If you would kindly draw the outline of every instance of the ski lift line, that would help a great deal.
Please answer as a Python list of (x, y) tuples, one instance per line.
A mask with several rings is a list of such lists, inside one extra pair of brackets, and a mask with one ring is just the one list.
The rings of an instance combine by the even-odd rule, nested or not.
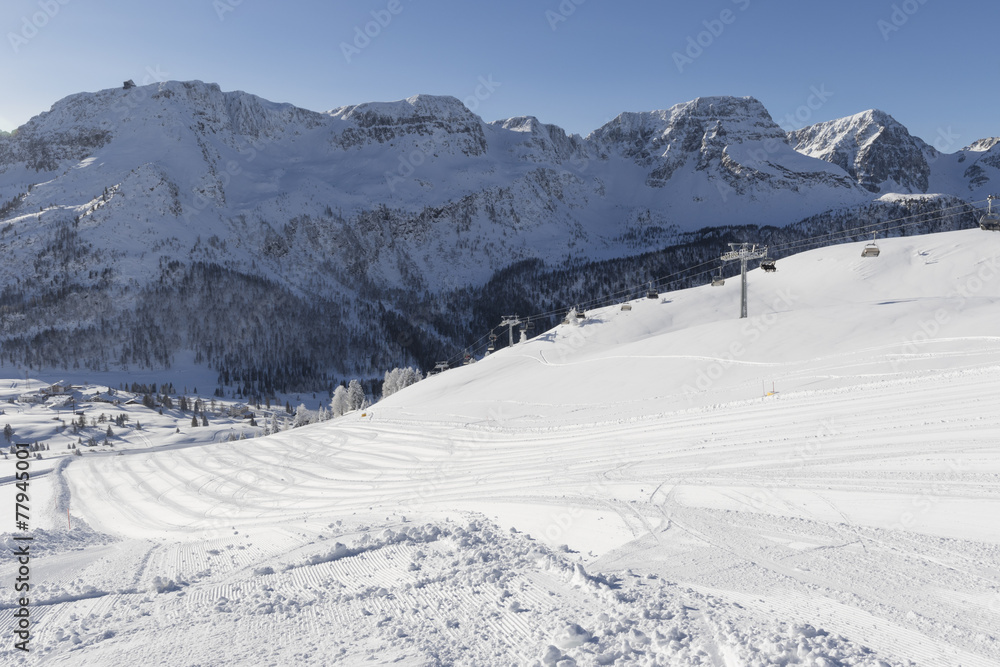
[[(789, 243), (784, 244), (770, 245), (770, 249), (792, 249), (811, 244), (823, 240), (849, 240), (863, 230), (866, 235), (874, 228), (879, 231), (887, 232), (915, 225), (944, 219), (955, 214), (946, 212), (980, 204), (988, 200), (976, 200), (940, 209), (933, 217), (927, 217), (927, 214), (919, 213), (839, 231), (823, 234)], [(638, 285), (579, 305), (592, 308), (598, 307), (604, 298), (612, 304), (628, 293), (638, 293), (641, 289)], [(718, 260), (710, 260), (699, 264), (679, 270), (673, 273), (654, 279), (654, 285), (664, 282), (672, 278), (712, 263)], [(543, 313), (531, 318), (557, 315), (561, 310), (554, 310), (547, 313)], [(922, 218), (913, 222), (890, 226), (894, 223), (913, 219)], [(697, 277), (710, 272), (703, 271), (695, 274), (689, 274), (689, 277)]]
[[(929, 217), (925, 214), (919, 213), (888, 220), (811, 237), (784, 244), (775, 244), (768, 246), (773, 250), (788, 250), (810, 245), (823, 241), (854, 240), (850, 238), (863, 231), (866, 235), (874, 229), (884, 233), (920, 224), (942, 220), (955, 214), (947, 212), (972, 206), (975, 210), (977, 204), (981, 204), (988, 201), (984, 199), (972, 201), (941, 209), (933, 216)], [(637, 285), (607, 295), (579, 303), (578, 306), (586, 310), (616, 303), (629, 294), (639, 293), (646, 287)], [(711, 264), (716, 264), (719, 260), (713, 259), (688, 267), (654, 279), (652, 283), (656, 286), (671, 279), (685, 274), (690, 278), (697, 278), (713, 272), (711, 268), (694, 273), (690, 273)], [(524, 317), (524, 321), (538, 320), (560, 314), (564, 309), (560, 308)], [(474, 342), (470, 349), (478, 349), (490, 338), (488, 333)], [(903, 222), (915, 218), (922, 218), (913, 222)], [(903, 224), (887, 226), (899, 222)], [(456, 354), (453, 359), (463, 355)]]
[[(585, 310), (601, 307), (603, 305), (613, 305), (621, 300), (626, 295), (638, 293), (648, 287), (650, 280), (643, 287), (634, 286), (611, 293), (605, 296), (578, 303), (577, 305)], [(689, 273), (706, 265), (715, 264), (717, 260), (713, 259), (696, 265), (679, 270), (656, 279), (652, 281), (655, 287), (672, 278), (684, 275), (691, 278), (696, 278), (711, 273), (711, 268), (693, 273)], [(533, 315), (523, 319), (529, 320), (541, 319), (562, 313), (563, 309), (553, 310)]]
[[(648, 289), (650, 281), (646, 281), (642, 286), (634, 285), (601, 297), (596, 297), (588, 301), (580, 302), (576, 304), (585, 310), (598, 307), (607, 300), (609, 306), (618, 301), (623, 297), (630, 294), (637, 294)], [(713, 259), (693, 266), (684, 268), (669, 274), (656, 278), (652, 282), (654, 287), (658, 287), (662, 283), (668, 280), (707, 265), (716, 263), (717, 260)], [(527, 320), (540, 319), (560, 314), (564, 309), (560, 308), (522, 318)], [(696, 277), (708, 272), (704, 271), (699, 273), (690, 275), (690, 277)]]
[[(924, 217), (920, 220), (888, 227), (884, 226), (893, 221), (887, 221), (841, 231), (784, 244), (772, 245), (771, 249), (778, 249), (793, 250), (814, 245), (824, 241), (831, 242), (841, 241), (850, 242), (855, 241), (858, 235), (870, 233), (874, 227), (879, 227), (875, 231), (881, 231), (885, 233), (911, 226), (941, 220), (956, 214), (950, 213), (932, 217)], [(909, 218), (900, 218), (900, 220)]]
[[(932, 217), (926, 217), (928, 214), (915, 214), (866, 225), (798, 240), (784, 244), (776, 244), (769, 246), (773, 249), (792, 249), (813, 243), (822, 240), (835, 240), (839, 239), (850, 240), (850, 237), (861, 233), (867, 234), (873, 231), (882, 231), (886, 232), (918, 224), (940, 220), (955, 214), (946, 212), (971, 206), (976, 209), (975, 205), (987, 200), (978, 200), (940, 209), (937, 213), (942, 214)], [(918, 218), (923, 218), (914, 222), (892, 226), (887, 226), (893, 223)]]

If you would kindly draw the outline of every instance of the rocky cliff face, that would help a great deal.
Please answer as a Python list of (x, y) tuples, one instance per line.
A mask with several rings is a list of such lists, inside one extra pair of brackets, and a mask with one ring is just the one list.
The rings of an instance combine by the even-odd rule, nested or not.
[(852, 176), (859, 185), (874, 193), (900, 192), (905, 193), (927, 193), (929, 187), (932, 163), (940, 157), (938, 151), (920, 139), (911, 135), (907, 129), (886, 113), (876, 110), (870, 110), (849, 117), (819, 124), (789, 133), (789, 140), (798, 152), (834, 163)]

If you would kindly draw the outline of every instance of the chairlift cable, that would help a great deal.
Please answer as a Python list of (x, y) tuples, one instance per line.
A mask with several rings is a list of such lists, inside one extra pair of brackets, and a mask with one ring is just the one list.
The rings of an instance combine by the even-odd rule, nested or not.
[[(884, 234), (896, 230), (920, 224), (941, 220), (956, 215), (947, 211), (971, 207), (976, 210), (976, 205), (989, 201), (985, 199), (971, 201), (940, 209), (928, 218), (928, 213), (917, 213), (892, 219), (805, 238), (782, 244), (769, 245), (769, 250), (792, 250), (805, 246), (814, 245), (824, 240), (828, 241), (827, 245), (834, 245), (837, 240), (849, 241), (860, 233), (866, 234), (880, 231)], [(665, 283), (676, 277), (686, 274), (688, 278), (698, 278), (707, 274), (712, 275), (712, 268), (692, 273), (698, 269), (718, 262), (717, 257), (703, 262), (681, 269), (645, 282), (651, 287)], [(631, 286), (606, 295), (578, 303), (576, 307), (586, 311), (606, 302), (610, 306), (630, 294), (638, 294), (645, 290), (645, 286)], [(564, 309), (560, 308), (534, 314), (520, 319), (526, 322), (542, 319), (560, 314)], [(492, 328), (489, 334), (482, 336), (473, 343), (469, 349), (478, 349), (493, 332)], [(921, 218), (912, 222), (903, 222), (915, 218)], [(721, 266), (718, 271), (718, 275), (722, 275)], [(463, 355), (457, 354), (452, 359)]]

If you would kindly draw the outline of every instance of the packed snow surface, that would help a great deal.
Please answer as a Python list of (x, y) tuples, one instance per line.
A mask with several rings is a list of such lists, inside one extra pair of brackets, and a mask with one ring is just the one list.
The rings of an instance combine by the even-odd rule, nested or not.
[[(862, 244), (837, 245), (780, 260), (777, 273), (749, 272), (749, 319), (739, 320), (739, 280), (587, 312), (585, 318), (407, 388), (363, 412), (262, 438), (133, 449), (118, 457), (94, 453), (32, 463), (51, 472), (33, 480), (32, 651), (23, 656), (8, 637), (0, 647), (4, 664), (101, 665), (357, 664), (692, 665), (928, 665), (973, 667), (1000, 664), (1000, 345), (1000, 234), (970, 230), (883, 241), (879, 258), (861, 258)], [(13, 628), (13, 532), (5, 533), (0, 628)], [(13, 531), (13, 458), (2, 462), (2, 528)], [(1, 420), (27, 409), (15, 401)]]

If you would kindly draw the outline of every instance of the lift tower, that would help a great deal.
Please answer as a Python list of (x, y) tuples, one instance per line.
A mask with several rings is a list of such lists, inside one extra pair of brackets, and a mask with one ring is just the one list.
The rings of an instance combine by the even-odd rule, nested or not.
[(729, 243), (730, 251), (722, 255), (720, 259), (723, 261), (741, 261), (741, 277), (742, 281), (741, 294), (741, 313), (740, 318), (747, 318), (747, 262), (754, 259), (763, 259), (767, 257), (768, 253), (767, 245), (760, 248), (755, 244), (751, 245), (747, 243), (738, 244), (734, 243)]
[(514, 327), (519, 327), (522, 323), (521, 319), (516, 315), (503, 316), (503, 320), (500, 324), (499, 327), (508, 326), (509, 342), (509, 346), (514, 346), (513, 333)]

